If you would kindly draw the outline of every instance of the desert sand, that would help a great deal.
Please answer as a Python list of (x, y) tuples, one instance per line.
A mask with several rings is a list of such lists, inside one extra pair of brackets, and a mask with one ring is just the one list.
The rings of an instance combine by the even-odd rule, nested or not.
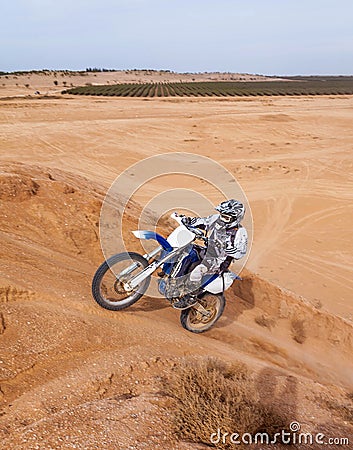
[[(217, 356), (229, 361), (240, 360), (251, 366), (268, 398), (278, 402), (309, 429), (329, 430), (352, 436), (352, 425), (333, 409), (323, 409), (317, 398), (329, 398), (342, 408), (353, 408), (351, 400), (345, 395), (353, 390), (352, 332), (353, 303), (351, 220), (353, 211), (352, 190), (353, 98), (349, 96), (233, 99), (145, 99), (73, 97), (68, 95), (23, 97), (23, 88), (5, 85), (0, 92), (0, 200), (1, 204), (0, 341), (0, 398), (2, 405), (0, 420), (0, 448), (199, 448), (194, 444), (173, 441), (166, 399), (159, 395), (158, 377), (166, 373), (186, 355)], [(143, 299), (129, 310), (113, 313), (100, 309), (91, 298), (90, 283), (97, 266), (103, 260), (98, 237), (99, 211), (106, 191), (119, 173), (142, 158), (168, 152), (189, 152), (210, 157), (227, 167), (235, 176), (248, 196), (254, 219), (254, 243), (241, 281), (227, 292), (227, 307), (223, 317), (211, 331), (199, 336), (188, 333), (180, 327), (177, 313), (161, 300)], [(140, 207), (137, 203), (130, 216), (131, 228)], [(41, 92), (46, 85), (43, 81), (36, 86)]]

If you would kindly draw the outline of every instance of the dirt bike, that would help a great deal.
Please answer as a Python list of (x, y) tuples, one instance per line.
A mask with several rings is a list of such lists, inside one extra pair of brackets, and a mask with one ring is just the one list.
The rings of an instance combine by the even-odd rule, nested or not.
[[(92, 283), (92, 293), (95, 300), (100, 306), (109, 310), (121, 310), (132, 305), (140, 299), (148, 289), (152, 274), (159, 268), (163, 267), (158, 282), (158, 290), (172, 304), (188, 293), (185, 281), (188, 275), (202, 260), (207, 250), (207, 238), (201, 230), (183, 223), (183, 216), (175, 212), (170, 216), (180, 224), (166, 239), (161, 235), (151, 231), (135, 231), (131, 232), (139, 239), (154, 239), (160, 245), (150, 252), (143, 255), (133, 252), (127, 252), (116, 254), (101, 264), (94, 275)], [(222, 315), (225, 305), (224, 291), (230, 287), (235, 279), (241, 279), (234, 273), (226, 269), (217, 273), (204, 275), (201, 281), (201, 285), (197, 292), (197, 303), (187, 309), (181, 310), (180, 319), (182, 325), (186, 330), (196, 333), (201, 333), (211, 328)], [(198, 239), (203, 245), (195, 243)]]

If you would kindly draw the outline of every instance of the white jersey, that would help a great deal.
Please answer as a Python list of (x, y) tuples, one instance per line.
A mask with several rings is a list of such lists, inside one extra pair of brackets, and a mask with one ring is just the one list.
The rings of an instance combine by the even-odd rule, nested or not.
[(240, 225), (231, 229), (227, 229), (224, 227), (218, 228), (217, 223), (220, 214), (215, 214), (204, 218), (190, 218), (190, 225), (199, 228), (203, 229), (207, 232), (208, 240), (208, 247), (206, 256), (206, 260), (210, 266), (214, 267), (221, 264), (228, 257), (239, 259), (246, 255), (248, 236), (245, 228)]

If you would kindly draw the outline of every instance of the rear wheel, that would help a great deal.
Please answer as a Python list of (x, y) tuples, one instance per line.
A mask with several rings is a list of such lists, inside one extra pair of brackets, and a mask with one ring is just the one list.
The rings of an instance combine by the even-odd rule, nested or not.
[(181, 325), (187, 330), (196, 333), (201, 333), (208, 330), (216, 323), (223, 313), (225, 305), (225, 298), (223, 294), (216, 294), (206, 293), (199, 301), (197, 304), (190, 308), (182, 311), (180, 317)]
[[(151, 279), (151, 275), (142, 281), (136, 288), (131, 289), (128, 284), (130, 279), (142, 272), (142, 270), (148, 266), (148, 262), (144, 257), (137, 253), (131, 252), (116, 254), (103, 263), (97, 270), (92, 281), (92, 295), (96, 302), (102, 307), (109, 310), (121, 310), (130, 306), (140, 299), (147, 290)], [(131, 266), (132, 270), (129, 273), (121, 275), (121, 273)]]

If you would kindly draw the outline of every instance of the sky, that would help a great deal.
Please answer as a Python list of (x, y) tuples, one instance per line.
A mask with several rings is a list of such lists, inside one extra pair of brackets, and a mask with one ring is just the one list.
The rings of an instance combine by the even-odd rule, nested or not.
[(88, 67), (124, 69), (161, 69), (182, 72), (200, 72), (209, 71), (252, 73), (274, 75), (353, 74), (353, 0), (133, 0), (1, 0), (0, 55), (0, 71), (55, 69), (83, 70)]

